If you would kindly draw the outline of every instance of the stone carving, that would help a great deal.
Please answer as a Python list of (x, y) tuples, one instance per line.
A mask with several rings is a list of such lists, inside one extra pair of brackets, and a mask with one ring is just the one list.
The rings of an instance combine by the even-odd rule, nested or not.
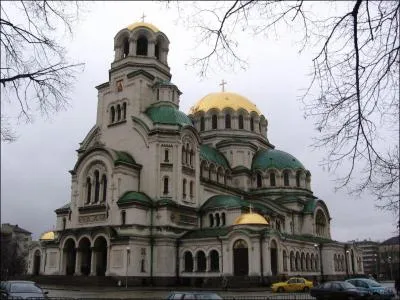
[(101, 222), (106, 220), (106, 215), (104, 212), (103, 214), (89, 215), (83, 216), (79, 216), (79, 223), (90, 223)]

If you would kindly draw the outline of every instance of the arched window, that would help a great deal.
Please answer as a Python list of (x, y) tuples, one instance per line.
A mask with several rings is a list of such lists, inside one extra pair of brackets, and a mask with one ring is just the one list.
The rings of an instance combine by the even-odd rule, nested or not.
[(94, 173), (95, 179), (95, 196), (94, 201), (96, 204), (99, 200), (100, 188), (100, 184), (99, 171), (96, 170)]
[(158, 88), (157, 90), (157, 100), (161, 99), (160, 98), (160, 92)]
[(160, 48), (159, 43), (156, 43), (155, 48), (155, 55), (158, 60), (160, 59)]
[(214, 272), (219, 271), (219, 255), (217, 251), (216, 250), (212, 250), (210, 253), (210, 271)]
[(136, 55), (140, 55), (147, 56), (148, 52), (148, 42), (147, 38), (142, 36), (137, 41), (137, 48)]
[(185, 162), (188, 166), (189, 162), (190, 151), (189, 148), (189, 144), (187, 144), (186, 147), (185, 160)]
[(184, 255), (184, 271), (187, 272), (193, 272), (193, 257), (191, 253), (192, 252), (186, 251)]
[(184, 199), (186, 196), (186, 183), (187, 183), (186, 179), (183, 179), (183, 195), (182, 193), (183, 197)]
[(192, 166), (193, 164), (193, 158), (194, 154), (193, 150), (190, 150), (189, 155), (189, 165)]
[(123, 56), (124, 58), (128, 56), (129, 54), (129, 42), (128, 38), (125, 38), (123, 44)]
[(218, 212), (216, 215), (216, 227), (219, 227), (220, 225), (220, 216)]
[(67, 229), (66, 228), (66, 218), (65, 217), (62, 219), (63, 223), (63, 230)]
[(250, 119), (250, 130), (253, 131), (254, 131), (254, 119), (252, 116)]
[(127, 211), (123, 210), (121, 212), (121, 225), (125, 225), (126, 223), (126, 212)]
[(202, 272), (206, 271), (206, 257), (204, 252), (203, 251), (199, 251), (197, 254), (197, 270), (198, 272)]
[(290, 254), (290, 271), (293, 271), (291, 272), (295, 271), (295, 265), (294, 258), (294, 254), (292, 251)]
[(300, 187), (300, 181), (301, 173), (299, 170), (296, 174), (296, 186), (299, 187)]
[(230, 114), (226, 114), (225, 117), (225, 128), (229, 129), (230, 127), (231, 129), (231, 118)]
[(276, 173), (272, 172), (270, 174), (270, 186), (274, 186), (276, 185), (276, 181), (275, 174)]
[(259, 124), (259, 132), (262, 133), (262, 126), (260, 121)]
[(123, 113), (123, 119), (126, 120), (126, 110), (127, 104), (125, 103), (127, 102), (123, 103), (122, 109)]
[(164, 194), (168, 194), (169, 192), (169, 181), (168, 177), (165, 177), (164, 179), (163, 186), (164, 184), (163, 188), (163, 192)]
[(215, 115), (212, 115), (212, 129), (216, 129), (218, 128), (217, 121), (217, 115), (213, 114)]
[(117, 105), (117, 120), (120, 121), (121, 119), (121, 106), (119, 105)]
[(105, 202), (106, 201), (107, 191), (107, 179), (105, 173), (102, 177), (102, 185), (103, 189), (102, 194), (102, 202)]
[(284, 271), (288, 271), (287, 264), (287, 254), (285, 250), (283, 250), (283, 269)]
[(221, 220), (222, 226), (225, 226), (226, 224), (226, 217), (225, 213), (222, 213), (221, 216)]
[(86, 189), (87, 191), (86, 204), (90, 203), (91, 199), (91, 180), (89, 176), (86, 181)]
[(257, 188), (263, 187), (262, 186), (262, 179), (261, 174), (257, 173), (257, 179), (256, 177), (257, 184)]
[(284, 174), (284, 186), (289, 186), (289, 173), (288, 172), (284, 172), (283, 176)]
[(316, 214), (315, 220), (316, 230), (316, 234), (319, 236), (325, 236), (326, 228), (327, 224), (326, 219), (323, 212), (320, 210), (318, 210)]
[(145, 260), (143, 259), (141, 259), (141, 270), (142, 274), (143, 272), (147, 272), (145, 270)]
[(205, 120), (203, 115), (200, 119), (200, 131), (204, 131), (205, 129)]
[(193, 186), (194, 186), (193, 181), (190, 181), (189, 189), (190, 191), (190, 198), (193, 198), (194, 195), (193, 191), (194, 193), (193, 189), (194, 191)]
[(164, 154), (164, 162), (169, 162), (169, 150), (167, 149), (165, 149)]
[(239, 129), (243, 129), (244, 128), (244, 124), (243, 115), (239, 115)]
[(297, 252), (295, 258), (295, 265), (296, 271), (300, 271), (300, 256), (299, 252)]
[(114, 123), (115, 121), (115, 109), (112, 105), (111, 110), (111, 123)]
[(209, 221), (210, 227), (213, 227), (214, 225), (214, 219), (213, 214), (209, 214)]

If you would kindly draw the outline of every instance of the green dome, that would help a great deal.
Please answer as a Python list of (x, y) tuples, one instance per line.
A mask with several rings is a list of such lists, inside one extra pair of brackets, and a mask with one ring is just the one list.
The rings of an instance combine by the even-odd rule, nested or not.
[(145, 114), (155, 123), (174, 125), (182, 125), (180, 126), (188, 125), (193, 126), (191, 119), (185, 114), (172, 106), (168, 105), (161, 105), (157, 106), (152, 106), (147, 109)]
[(218, 208), (224, 208), (243, 207), (248, 207), (249, 203), (245, 200), (244, 200), (237, 196), (229, 195), (217, 195), (211, 197), (205, 202), (201, 208), (202, 210)]
[(210, 162), (213, 162), (224, 167), (225, 168), (229, 168), (229, 164), (224, 155), (214, 148), (206, 145), (201, 145), (200, 148), (200, 155), (201, 159), (206, 160)]
[(281, 169), (305, 169), (301, 162), (291, 155), (283, 151), (273, 149), (263, 150), (258, 151), (253, 158), (252, 165), (252, 170), (259, 169), (263, 170), (272, 168)]

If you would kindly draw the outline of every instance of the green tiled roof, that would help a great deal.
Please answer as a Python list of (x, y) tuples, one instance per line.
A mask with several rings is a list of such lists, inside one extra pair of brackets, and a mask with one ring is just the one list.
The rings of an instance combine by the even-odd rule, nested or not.
[(303, 213), (314, 213), (315, 207), (316, 209), (317, 201), (316, 199), (311, 199), (309, 200), (305, 203), (303, 210)]
[(206, 238), (222, 236), (224, 236), (229, 233), (232, 229), (232, 227), (222, 227), (218, 228), (207, 228), (199, 230), (194, 230), (190, 231), (183, 235), (182, 239), (189, 239)]
[(125, 204), (130, 204), (137, 203), (148, 206), (152, 206), (152, 201), (145, 193), (133, 191), (127, 191), (121, 196), (117, 202), (118, 205)]
[(245, 200), (240, 198), (241, 197), (230, 195), (217, 195), (211, 197), (203, 204), (201, 208), (202, 210), (214, 208), (223, 208), (242, 207), (248, 207), (249, 203)]
[(55, 210), (55, 212), (59, 212), (63, 211), (70, 210), (70, 206), (71, 204), (70, 202), (61, 207)]
[(153, 106), (149, 107), (145, 112), (150, 119), (155, 123), (175, 125), (182, 125), (180, 126), (188, 125), (193, 126), (191, 119), (185, 114), (177, 109), (169, 105), (165, 105)]
[(207, 145), (201, 145), (200, 148), (200, 156), (201, 158), (210, 162), (213, 162), (226, 168), (230, 168), (228, 162), (223, 154), (222, 154), (216, 149)]
[(165, 206), (163, 205), (172, 206), (177, 206), (178, 204), (178, 203), (171, 199), (167, 198), (162, 198), (156, 201), (156, 203), (157, 206)]
[(294, 157), (288, 153), (278, 150), (272, 149), (264, 150), (264, 149), (258, 151), (253, 158), (252, 165), (252, 170), (259, 169), (263, 170), (271, 168), (282, 169), (299, 169), (297, 168), (305, 169), (301, 162), (300, 162)]
[(337, 242), (337, 241), (327, 238), (310, 235), (296, 235), (284, 233), (282, 233), (282, 236), (286, 238), (303, 241), (317, 243), (326, 243)]
[(117, 158), (114, 162), (116, 163), (121, 162), (125, 163), (134, 164), (136, 163), (133, 157), (128, 153), (123, 151), (119, 151), (113, 150)]

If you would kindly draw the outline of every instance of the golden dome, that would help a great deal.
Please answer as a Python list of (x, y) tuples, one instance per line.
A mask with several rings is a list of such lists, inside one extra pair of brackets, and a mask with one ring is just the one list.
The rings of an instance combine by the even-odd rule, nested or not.
[(55, 233), (53, 231), (50, 231), (43, 233), (40, 238), (40, 240), (51, 241), (49, 240), (54, 240), (55, 238)]
[(266, 219), (262, 216), (260, 214), (254, 213), (245, 213), (236, 218), (234, 222), (234, 225), (253, 224), (269, 225)]
[(211, 93), (207, 95), (197, 102), (190, 110), (190, 114), (194, 114), (200, 111), (206, 112), (213, 108), (217, 109), (222, 110), (226, 108), (230, 108), (236, 111), (240, 109), (243, 109), (250, 113), (253, 111), (260, 115), (262, 114), (259, 109), (249, 100), (243, 96), (236, 93), (228, 92), (219, 92), (215, 93)]
[(160, 31), (159, 29), (152, 24), (151, 23), (143, 22), (136, 22), (132, 24), (128, 26), (127, 25), (127, 29), (131, 31), (137, 28), (141, 27), (145, 27), (151, 30), (155, 33)]

